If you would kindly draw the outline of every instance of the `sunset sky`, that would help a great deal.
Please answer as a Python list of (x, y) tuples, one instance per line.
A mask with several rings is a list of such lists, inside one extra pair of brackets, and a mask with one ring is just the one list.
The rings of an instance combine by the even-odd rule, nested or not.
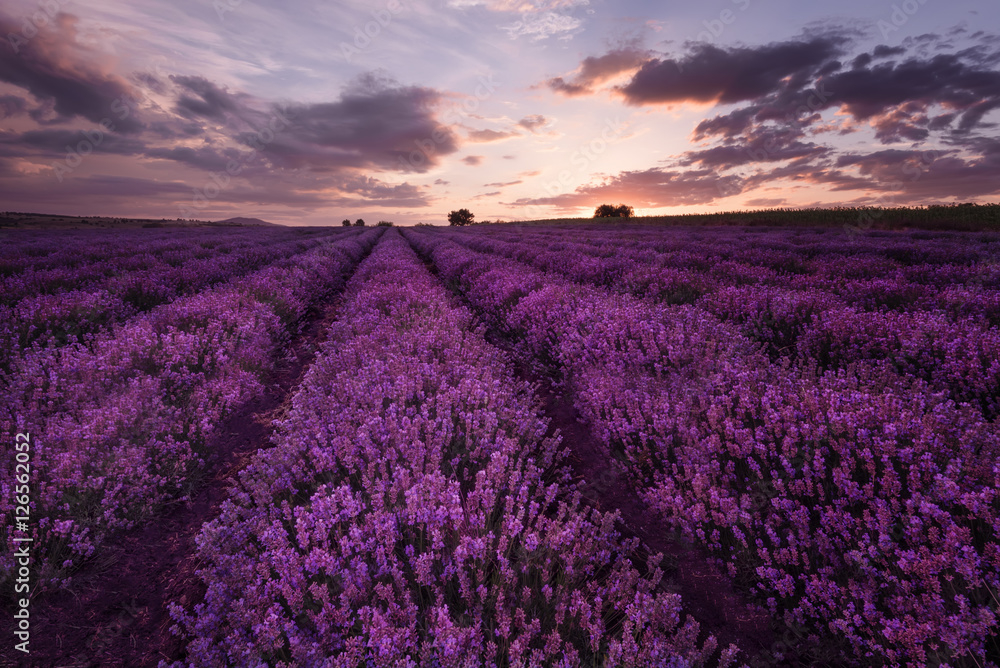
[(977, 0), (846, 0), (818, 3), (765, 0), (717, 0), (699, 3), (585, 0), (378, 0), (370, 3), (245, 0), (197, 0), (102, 2), (5, 0), (0, 22), (0, 209), (66, 214), (215, 219), (243, 215), (289, 224), (338, 224), (342, 218), (443, 223), (449, 210), (467, 207), (480, 219), (528, 219), (588, 215), (602, 202), (633, 204), (638, 215), (775, 207), (1000, 201), (1000, 3)]

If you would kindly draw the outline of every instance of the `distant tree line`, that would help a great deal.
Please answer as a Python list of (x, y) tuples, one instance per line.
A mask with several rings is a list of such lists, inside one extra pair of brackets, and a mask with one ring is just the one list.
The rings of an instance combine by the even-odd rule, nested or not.
[(634, 214), (634, 208), (626, 204), (620, 204), (616, 206), (611, 204), (602, 204), (595, 209), (594, 218), (631, 218)]

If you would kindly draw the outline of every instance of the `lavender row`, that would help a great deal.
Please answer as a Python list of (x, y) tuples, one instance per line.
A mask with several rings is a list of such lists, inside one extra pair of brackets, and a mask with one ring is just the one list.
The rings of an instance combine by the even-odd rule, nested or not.
[(107, 334), (113, 326), (149, 309), (182, 296), (192, 294), (213, 284), (228, 281), (261, 268), (272, 262), (303, 252), (322, 243), (319, 239), (288, 241), (265, 246), (263, 238), (257, 242), (227, 254), (194, 259), (189, 252), (187, 261), (178, 261), (178, 266), (148, 263), (140, 256), (140, 269), (126, 272), (121, 264), (122, 272), (107, 281), (104, 287), (95, 286), (23, 298), (13, 307), (0, 306), (0, 369), (8, 370), (15, 359), (39, 348), (49, 348), (75, 342), (92, 343), (95, 337)]
[[(644, 577), (633, 563), (634, 542), (622, 540), (614, 528), (615, 516), (584, 508), (570, 481), (558, 436), (550, 437), (528, 384), (516, 381), (503, 355), (485, 342), (466, 309), (457, 307), (393, 229), (362, 265), (348, 287), (343, 310), (274, 437), (275, 447), (260, 453), (244, 471), (218, 519), (205, 526), (198, 541), (207, 595), (191, 614), (174, 605), (172, 612), (190, 640), (187, 666), (477, 666), (500, 665), (563, 666), (695, 666), (718, 651), (711, 637), (699, 647), (697, 623), (682, 622), (679, 596), (656, 591), (658, 555)], [(722, 651), (720, 665), (730, 665), (737, 649)]]
[[(817, 367), (822, 371), (844, 368), (859, 361), (883, 361), (887, 368), (904, 376), (914, 376), (927, 381), (933, 389), (944, 391), (957, 402), (974, 404), (990, 420), (1000, 414), (1000, 328), (989, 324), (989, 319), (1000, 315), (1000, 309), (981, 311), (987, 321), (968, 313), (971, 303), (962, 304), (958, 312), (948, 313), (942, 310), (902, 312), (891, 310), (871, 310), (849, 305), (853, 300), (814, 288), (794, 289), (763, 284), (716, 288), (695, 301), (694, 305), (739, 328), (742, 334), (765, 346), (771, 358), (790, 357), (801, 367)], [(891, 294), (884, 280), (868, 279), (863, 294)], [(1000, 306), (1000, 290), (980, 291), (983, 298), (978, 304)], [(966, 291), (950, 289), (943, 292), (943, 299), (958, 305)], [(701, 279), (697, 273), (690, 273), (684, 282), (689, 286)], [(461, 235), (447, 235), (449, 239), (467, 240)], [(565, 252), (558, 256), (571, 260), (574, 254)], [(630, 289), (623, 292), (644, 294), (644, 290)], [(490, 244), (469, 243), (470, 247), (479, 248)]]
[(99, 262), (119, 260), (138, 255), (155, 258), (173, 265), (193, 254), (199, 259), (268, 241), (278, 243), (289, 240), (313, 238), (338, 233), (340, 229), (240, 228), (236, 228), (144, 229), (65, 230), (53, 235), (52, 231), (34, 230), (6, 231), (3, 235), (4, 243), (0, 251), (0, 276), (9, 276), (29, 270), (43, 270), (63, 267), (76, 268)]
[(1000, 242), (990, 236), (951, 234), (949, 239), (936, 242), (933, 253), (925, 250), (930, 245), (916, 233), (887, 242), (881, 238), (865, 238), (855, 247), (836, 239), (789, 245), (790, 232), (752, 235), (735, 230), (697, 231), (672, 228), (640, 237), (609, 232), (586, 241), (568, 242), (558, 237), (550, 240), (538, 233), (519, 234), (489, 229), (448, 234), (450, 239), (478, 251), (498, 254), (572, 279), (668, 303), (696, 303), (699, 298), (730, 287), (769, 287), (822, 293), (859, 310), (927, 311), (940, 309), (956, 319), (972, 317), (994, 326), (1000, 325)]
[(794, 628), (806, 629), (804, 640), (839, 647), (845, 661), (897, 665), (982, 665), (987, 651), (997, 652), (997, 594), (1000, 584), (1000, 431), (971, 406), (954, 404), (922, 381), (875, 364), (859, 363), (820, 375), (772, 363), (731, 326), (692, 306), (665, 307), (561, 280), (518, 263), (478, 254), (430, 233), (410, 233), (408, 238), (433, 260), (439, 271), (497, 331), (507, 335), (525, 360), (539, 363), (560, 378), (610, 458), (626, 472), (651, 508), (716, 554), (734, 578), (752, 583), (775, 615)]
[[(41, 350), (20, 359), (14, 371), (3, 376), (0, 424), (8, 439), (18, 430), (35, 434), (32, 456), (31, 532), (37, 581), (44, 586), (65, 584), (72, 569), (99, 549), (110, 533), (135, 527), (167, 500), (185, 495), (188, 478), (202, 466), (215, 425), (241, 404), (260, 393), (280, 351), (310, 305), (339, 287), (380, 234), (373, 230), (363, 236), (330, 243), (250, 275), (173, 302), (129, 321), (90, 348), (77, 344)], [(12, 478), (0, 482), (2, 525), (0, 532), (9, 546), (14, 535)], [(10, 552), (1, 555), (0, 580), (7, 582), (14, 569)], [(12, 470), (12, 451), (3, 451), (4, 466)]]
[[(330, 231), (305, 235), (300, 230), (263, 229), (238, 233), (223, 237), (194, 234), (184, 241), (106, 231), (79, 238), (49, 237), (48, 243), (59, 249), (40, 259), (26, 254), (7, 258), (0, 266), (0, 305), (13, 306), (22, 299), (42, 295), (50, 295), (76, 289), (108, 289), (141, 309), (146, 302), (163, 297), (157, 291), (174, 284), (183, 292), (188, 282), (200, 280), (200, 276), (216, 264), (228, 263), (235, 267), (249, 261), (264, 261), (270, 253), (267, 247), (271, 245), (296, 246), (303, 250), (315, 245), (316, 239), (332, 235)], [(157, 288), (146, 295), (139, 289), (146, 286)], [(16, 239), (11, 245), (17, 249)]]

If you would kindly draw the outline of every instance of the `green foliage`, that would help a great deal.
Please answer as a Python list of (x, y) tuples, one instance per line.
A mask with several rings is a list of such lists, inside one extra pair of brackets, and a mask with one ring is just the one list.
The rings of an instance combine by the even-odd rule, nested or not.
[(451, 226), (463, 226), (471, 224), (474, 222), (474, 214), (466, 208), (463, 208), (456, 211), (451, 211), (448, 215), (448, 221)]
[(594, 218), (631, 218), (634, 214), (634, 207), (625, 204), (621, 204), (617, 206), (609, 204), (602, 204), (595, 209)]

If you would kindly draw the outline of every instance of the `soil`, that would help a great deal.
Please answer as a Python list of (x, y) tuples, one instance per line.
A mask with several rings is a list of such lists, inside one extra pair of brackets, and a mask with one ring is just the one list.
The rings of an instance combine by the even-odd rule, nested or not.
[(290, 407), (290, 396), (308, 369), (341, 301), (333, 296), (303, 318), (304, 326), (288, 348), (289, 353), (277, 366), (263, 395), (248, 403), (220, 425), (213, 450), (215, 454), (187, 502), (176, 502), (139, 530), (121, 534), (117, 545), (107, 544), (99, 557), (74, 574), (71, 588), (56, 590), (32, 601), (30, 656), (14, 650), (12, 640), (0, 644), (0, 665), (46, 668), (93, 668), (155, 667), (163, 659), (171, 661), (183, 658), (184, 643), (169, 630), (174, 624), (167, 607), (173, 601), (189, 608), (204, 598), (205, 587), (196, 574), (199, 564), (194, 540), (204, 523), (217, 517), (232, 481), (258, 449), (270, 447), (273, 420), (280, 418)]
[[(0, 644), (0, 665), (43, 668), (156, 667), (160, 660), (174, 661), (184, 657), (184, 642), (169, 631), (173, 623), (166, 606), (175, 601), (189, 609), (204, 598), (205, 589), (196, 572), (199, 567), (194, 540), (204, 523), (217, 516), (233, 479), (258, 449), (270, 447), (271, 423), (289, 409), (290, 396), (304, 376), (330, 323), (335, 319), (339, 300), (331, 301), (308, 316), (303, 330), (290, 347), (290, 355), (279, 365), (265, 394), (242, 408), (219, 427), (214, 459), (188, 502), (173, 505), (139, 531), (121, 535), (119, 546), (108, 545), (101, 557), (74, 575), (72, 589), (55, 591), (31, 603), (31, 653), (28, 659), (12, 648), (13, 642)], [(707, 553), (679, 537), (653, 515), (625, 479), (609, 463), (608, 456), (580, 419), (570, 399), (554, 390), (548, 381), (521, 367), (518, 374), (536, 385), (552, 430), (558, 430), (571, 452), (570, 461), (587, 503), (603, 510), (621, 512), (620, 530), (625, 537), (638, 537), (650, 551), (664, 553), (669, 566), (662, 586), (681, 595), (684, 611), (700, 623), (703, 636), (715, 635), (722, 649), (733, 642), (742, 650), (741, 660), (751, 661), (774, 643), (771, 617), (766, 611), (749, 603), (709, 561)]]
[(620, 511), (619, 532), (626, 538), (637, 537), (651, 553), (662, 553), (665, 558), (660, 567), (666, 572), (660, 586), (681, 596), (683, 610), (699, 623), (703, 636), (714, 635), (722, 649), (733, 643), (743, 652), (739, 658), (745, 662), (773, 645), (772, 616), (764, 609), (749, 603), (743, 595), (734, 589), (732, 581), (709, 561), (708, 553), (675, 532), (650, 511), (626, 478), (610, 461), (610, 456), (582, 421), (570, 398), (554, 390), (548, 381), (520, 368), (519, 375), (535, 384), (551, 429), (561, 433), (563, 444), (570, 449), (569, 461), (586, 503), (602, 511)]
[[(662, 553), (666, 559), (661, 566), (666, 572), (660, 587), (681, 595), (683, 610), (699, 623), (702, 639), (712, 634), (717, 639), (720, 650), (734, 643), (741, 651), (738, 660), (776, 668), (784, 662), (774, 661), (775, 650), (791, 650), (788, 639), (775, 637), (775, 623), (769, 612), (754, 604), (734, 588), (732, 580), (711, 563), (707, 551), (680, 536), (652, 513), (626, 479), (610, 462), (610, 456), (584, 424), (570, 397), (555, 390), (550, 380), (520, 362), (509, 341), (496, 331), (486, 329), (489, 343), (507, 351), (518, 376), (535, 386), (546, 416), (550, 421), (550, 432), (558, 431), (570, 451), (569, 462), (585, 503), (603, 511), (620, 511), (622, 521), (617, 526), (624, 538), (638, 538), (651, 553)], [(428, 270), (437, 277), (438, 273), (432, 261), (418, 252)], [(461, 303), (463, 297), (453, 292)]]

